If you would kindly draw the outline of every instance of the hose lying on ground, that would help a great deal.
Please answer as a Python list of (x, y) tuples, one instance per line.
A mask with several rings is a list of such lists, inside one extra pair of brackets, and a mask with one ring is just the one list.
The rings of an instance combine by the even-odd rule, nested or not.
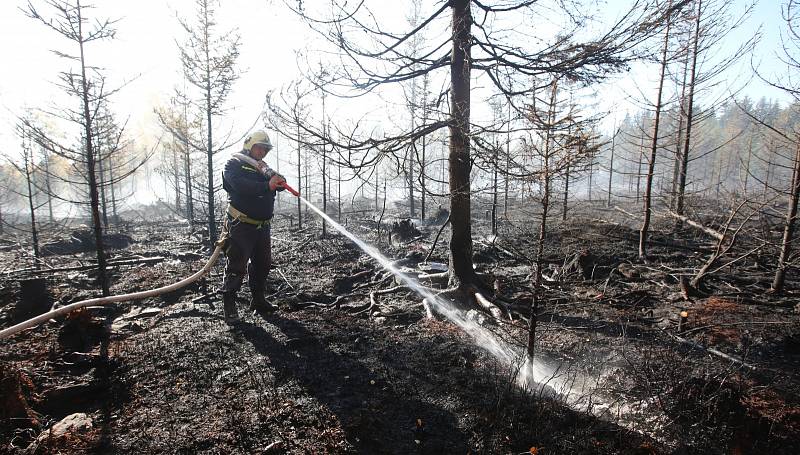
[(180, 289), (196, 281), (205, 275), (217, 261), (224, 247), (224, 239), (218, 242), (211, 256), (202, 269), (190, 276), (178, 282), (169, 285), (154, 289), (125, 294), (90, 299), (76, 302), (43, 314), (0, 331), (0, 339), (7, 338), (19, 332), (40, 324), (48, 320), (68, 313), (83, 307), (102, 305), (124, 301), (139, 300), (160, 295)]
[[(155, 289), (120, 295), (97, 298), (76, 302), (43, 314), (0, 331), (0, 339), (7, 338), (19, 332), (35, 326), (53, 318), (87, 306), (102, 305), (124, 301), (139, 300), (160, 295), (180, 289), (198, 280), (208, 272), (218, 259), (224, 247), (226, 238), (224, 237), (217, 242), (216, 247), (208, 261), (201, 270), (185, 279), (170, 285)], [(262, 162), (241, 153), (232, 155), (237, 159), (253, 166), (264, 175), (268, 176), (269, 168)], [(281, 186), (288, 190), (292, 195), (299, 196), (299, 192), (290, 187), (286, 182), (282, 182)]]

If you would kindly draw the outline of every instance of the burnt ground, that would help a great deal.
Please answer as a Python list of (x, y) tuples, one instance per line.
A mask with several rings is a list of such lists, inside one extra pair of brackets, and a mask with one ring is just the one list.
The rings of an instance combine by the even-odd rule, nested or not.
[[(537, 358), (571, 380), (570, 396), (552, 396), (546, 386), (517, 387), (519, 370), (498, 360), (451, 322), (426, 318), (418, 296), (402, 287), (377, 295), (372, 306), (369, 293), (396, 287), (392, 277), (340, 235), (320, 240), (318, 223), (298, 230), (279, 220), (273, 232), (276, 268), (271, 275), (271, 300), (282, 308), (275, 314), (247, 314), (234, 331), (223, 323), (214, 287), (221, 281), (221, 265), (215, 267), (209, 280), (168, 295), (139, 302), (86, 310), (0, 342), (0, 452), (188, 453), (632, 453), (798, 453), (800, 449), (800, 321), (797, 314), (798, 270), (790, 270), (789, 290), (783, 295), (767, 294), (774, 251), (766, 248), (707, 278), (703, 296), (683, 299), (678, 282), (701, 266), (714, 244), (690, 228), (676, 230), (670, 220), (656, 222), (650, 261), (636, 261), (637, 229), (618, 212), (584, 208), (566, 223), (553, 221), (547, 243), (546, 292), (538, 319)], [(489, 236), (486, 220), (476, 220), (475, 264), (495, 289), (492, 298), (503, 306), (503, 321), (493, 321), (477, 311), (470, 316), (518, 352), (526, 343), (534, 221), (503, 222), (498, 239)], [(111, 252), (111, 261), (158, 257), (146, 264), (114, 266), (114, 294), (169, 284), (202, 267), (204, 252), (182, 224), (152, 223), (127, 228), (134, 243)], [(355, 219), (348, 226), (414, 275), (439, 226), (422, 226), (420, 235), (388, 245), (387, 226), (377, 238), (374, 221)], [(31, 272), (13, 272), (27, 262), (18, 247), (6, 245), (2, 252), (4, 267), (0, 282), (0, 327), (8, 327), (19, 298), (18, 280)], [(95, 295), (91, 271), (46, 272), (52, 299), (63, 304)], [(86, 413), (93, 425), (60, 437), (47, 437), (56, 421), (76, 412)], [(71, 253), (47, 258), (53, 266), (85, 266), (92, 253)], [(446, 262), (445, 244), (440, 240), (430, 260)], [(678, 333), (679, 312), (689, 312), (682, 331)], [(570, 405), (578, 395), (583, 406)], [(243, 291), (240, 312), (247, 306)]]

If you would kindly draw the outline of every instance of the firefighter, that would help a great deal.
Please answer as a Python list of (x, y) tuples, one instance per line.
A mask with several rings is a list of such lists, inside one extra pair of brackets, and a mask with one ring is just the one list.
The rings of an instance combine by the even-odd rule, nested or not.
[(236, 306), (236, 297), (246, 272), (252, 297), (249, 307), (258, 312), (272, 312), (278, 308), (265, 299), (266, 282), (271, 265), (271, 248), (270, 225), (273, 215), (276, 192), (284, 190), (281, 185), (286, 181), (283, 177), (269, 167), (263, 160), (272, 147), (269, 137), (265, 131), (256, 131), (245, 139), (242, 152), (233, 155), (226, 164), (223, 173), (223, 187), (229, 197), (229, 202), (225, 227), (228, 237), (225, 253), (227, 260), (222, 287), (223, 308), (225, 321), (229, 323), (236, 322), (239, 318)]

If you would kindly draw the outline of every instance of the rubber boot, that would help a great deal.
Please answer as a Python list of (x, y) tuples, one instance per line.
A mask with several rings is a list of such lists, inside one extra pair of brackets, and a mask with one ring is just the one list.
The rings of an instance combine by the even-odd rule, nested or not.
[(255, 311), (261, 313), (271, 313), (276, 311), (278, 307), (267, 301), (264, 295), (264, 291), (251, 291), (252, 295), (250, 304), (250, 308)]
[(226, 323), (233, 323), (239, 321), (239, 317), (238, 312), (236, 305), (236, 293), (226, 292), (222, 294), (223, 300), (223, 305), (224, 319)]

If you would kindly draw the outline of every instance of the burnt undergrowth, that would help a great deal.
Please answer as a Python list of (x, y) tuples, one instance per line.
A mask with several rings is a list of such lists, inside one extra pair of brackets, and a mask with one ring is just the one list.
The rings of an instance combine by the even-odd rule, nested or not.
[[(277, 314), (249, 314), (235, 331), (223, 324), (215, 290), (222, 276), (218, 265), (207, 280), (179, 292), (146, 301), (88, 310), (4, 341), (0, 349), (3, 451), (78, 449), (101, 453), (522, 453), (534, 448), (543, 453), (796, 453), (800, 430), (800, 390), (796, 375), (800, 361), (800, 329), (793, 302), (798, 283), (791, 272), (786, 294), (768, 295), (769, 247), (707, 277), (700, 296), (682, 296), (681, 279), (697, 269), (714, 245), (691, 229), (675, 230), (673, 222), (656, 223), (650, 255), (645, 263), (636, 258), (637, 229), (616, 212), (584, 207), (566, 223), (556, 223), (548, 236), (545, 254), (545, 291), (539, 320), (538, 353), (553, 374), (549, 381), (569, 384), (569, 396), (553, 396), (550, 386), (520, 386), (521, 365), (500, 362), (450, 322), (427, 319), (419, 298), (342, 237), (319, 238), (317, 226), (309, 220), (302, 231), (277, 223), (273, 232), (275, 267), (271, 275), (269, 298), (281, 308)], [(524, 350), (531, 286), (532, 221), (524, 218), (502, 221), (498, 236), (489, 235), (489, 225), (476, 219), (475, 263), (504, 316), (498, 321), (477, 308), (473, 319), (513, 349)], [(144, 225), (129, 231), (134, 243), (112, 253), (112, 258), (161, 257), (157, 262), (112, 268), (113, 292), (124, 292), (171, 283), (199, 268), (206, 254), (193, 238), (175, 226)], [(439, 226), (419, 226), (420, 234), (407, 239), (393, 236), (390, 223), (377, 230), (374, 220), (351, 219), (348, 226), (413, 276), (431, 268), (422, 261), (447, 262), (446, 241), (429, 250)], [(48, 286), (55, 302), (69, 303), (95, 294), (90, 271), (47, 273)], [(0, 325), (11, 325), (20, 274), (5, 274), (0, 281)], [(43, 437), (60, 419), (75, 413), (86, 413), (93, 427), (60, 439)], [(64, 267), (81, 261), (81, 253), (53, 257), (51, 265)], [(20, 260), (13, 249), (2, 252), (8, 261)], [(246, 289), (239, 304), (245, 309)]]

